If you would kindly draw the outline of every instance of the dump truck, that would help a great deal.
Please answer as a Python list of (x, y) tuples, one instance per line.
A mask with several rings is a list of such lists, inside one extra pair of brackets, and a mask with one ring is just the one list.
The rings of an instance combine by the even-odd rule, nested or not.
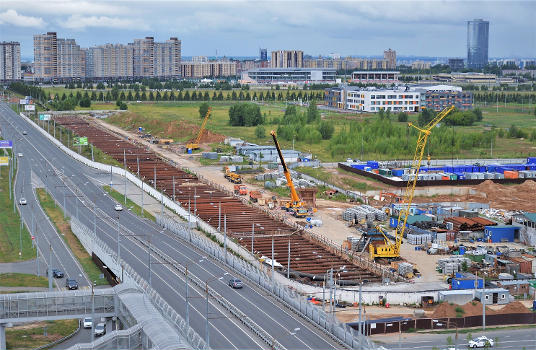
[(247, 187), (244, 185), (236, 184), (238, 185), (234, 185), (234, 193), (237, 195), (247, 195), (248, 191), (247, 192)]
[(258, 191), (253, 190), (249, 192), (250, 200), (253, 202), (258, 202), (259, 198), (262, 198), (262, 194)]

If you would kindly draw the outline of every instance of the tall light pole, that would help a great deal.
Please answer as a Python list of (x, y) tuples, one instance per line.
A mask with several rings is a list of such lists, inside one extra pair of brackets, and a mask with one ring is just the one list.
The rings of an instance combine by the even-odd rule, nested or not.
[(120, 263), (120, 220), (119, 222), (120, 217), (118, 215), (117, 218), (117, 262)]
[(127, 177), (126, 160), (126, 151), (124, 148), (124, 203), (125, 207), (127, 203)]
[[(223, 279), (223, 276), (219, 277), (214, 277), (209, 279), (205, 281), (206, 302), (206, 307), (205, 316), (206, 320), (205, 329), (205, 341), (208, 347), (210, 347), (209, 316), (209, 294), (208, 283), (212, 282), (212, 281), (217, 279), (219, 280)], [(228, 273), (223, 274), (227, 276)]]

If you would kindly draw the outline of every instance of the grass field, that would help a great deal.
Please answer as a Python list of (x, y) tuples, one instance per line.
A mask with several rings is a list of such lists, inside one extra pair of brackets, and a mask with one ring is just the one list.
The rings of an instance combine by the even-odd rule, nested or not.
[(61, 236), (65, 241), (71, 250), (73, 254), (77, 259), (91, 281), (95, 281), (97, 285), (108, 285), (106, 279), (100, 278), (101, 272), (97, 267), (78, 239), (71, 230), (69, 220), (64, 218), (64, 214), (60, 207), (55, 206), (52, 197), (43, 189), (37, 189), (37, 194), (41, 205)]
[[(32, 259), (36, 257), (36, 252), (32, 245), (32, 240), (26, 226), (23, 226), (22, 235), (20, 229), (20, 218), (17, 211), (13, 212), (13, 200), (9, 199), (8, 167), (0, 167), (0, 208), (2, 209), (0, 212), (0, 262), (13, 262)], [(22, 255), (19, 257), (20, 243), (20, 237), (22, 237)]]
[(29, 274), (17, 273), (0, 273), (0, 286), (7, 287), (48, 287), (48, 280), (46, 277)]
[[(79, 319), (74, 319), (70, 320), (47, 321), (31, 324), (25, 324), (6, 329), (6, 345), (8, 350), (13, 350), (34, 349), (62, 338), (74, 332), (78, 327), (79, 323)], [(45, 326), (47, 335), (44, 335)]]
[[(124, 195), (115, 190), (114, 190), (108, 186), (103, 186), (103, 188), (106, 192), (110, 194), (110, 196), (120, 203), (122, 205), (124, 205)], [(125, 209), (129, 209), (137, 215), (137, 216), (142, 217), (141, 206), (138, 205), (129, 199), (127, 197), (127, 203), (125, 207)], [(143, 213), (143, 217), (151, 220), (155, 222), (157, 222), (156, 221), (155, 217), (146, 210), (144, 210)]]

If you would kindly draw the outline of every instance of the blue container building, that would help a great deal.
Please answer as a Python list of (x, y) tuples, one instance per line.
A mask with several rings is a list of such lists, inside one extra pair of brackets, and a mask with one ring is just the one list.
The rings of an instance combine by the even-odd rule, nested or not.
[(519, 231), (520, 227), (511, 225), (499, 225), (495, 226), (485, 226), (484, 234), (486, 241), (494, 243), (498, 243), (506, 241), (509, 242), (513, 242), (515, 238), (519, 238)]

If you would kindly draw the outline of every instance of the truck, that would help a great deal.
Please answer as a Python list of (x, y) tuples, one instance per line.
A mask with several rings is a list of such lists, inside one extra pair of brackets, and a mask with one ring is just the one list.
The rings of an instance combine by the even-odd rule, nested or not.
[(247, 187), (245, 185), (237, 184), (235, 185), (234, 186), (234, 193), (237, 195), (247, 195), (248, 191), (247, 192)]

